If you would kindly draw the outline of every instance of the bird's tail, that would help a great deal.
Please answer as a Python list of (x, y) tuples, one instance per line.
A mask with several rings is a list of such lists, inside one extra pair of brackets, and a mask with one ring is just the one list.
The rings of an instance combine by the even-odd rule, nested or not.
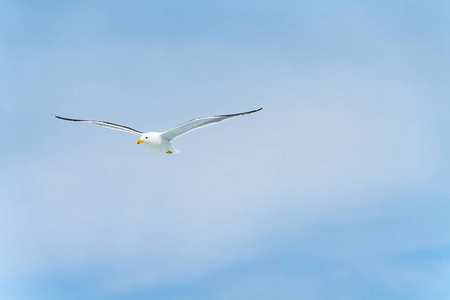
[(171, 145), (170, 144), (171, 147), (170, 152), (171, 150), (171, 154), (176, 154), (180, 152), (180, 151), (176, 149)]

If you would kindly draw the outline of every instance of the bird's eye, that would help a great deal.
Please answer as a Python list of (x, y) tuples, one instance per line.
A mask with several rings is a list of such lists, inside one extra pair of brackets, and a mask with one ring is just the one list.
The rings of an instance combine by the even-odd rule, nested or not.
[(148, 139), (148, 137), (145, 137), (145, 139)]

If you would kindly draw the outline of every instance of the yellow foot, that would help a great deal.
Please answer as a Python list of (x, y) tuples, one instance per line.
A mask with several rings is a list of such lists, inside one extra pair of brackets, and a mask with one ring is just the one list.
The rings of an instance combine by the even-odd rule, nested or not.
[(173, 152), (169, 150), (165, 153), (168, 154), (172, 154)]

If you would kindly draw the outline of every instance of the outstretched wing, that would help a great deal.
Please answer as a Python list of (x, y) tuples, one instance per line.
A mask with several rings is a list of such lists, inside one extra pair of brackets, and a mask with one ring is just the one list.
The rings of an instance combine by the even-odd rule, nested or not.
[(132, 128), (112, 123), (103, 121), (85, 120), (74, 119), (57, 116), (53, 114), (53, 116), (59, 119), (65, 120), (68, 121), (82, 122), (91, 123), (100, 126), (112, 129), (117, 130), (123, 131), (135, 134), (141, 136), (143, 133)]
[(223, 115), (208, 117), (197, 118), (184, 123), (177, 126), (162, 133), (161, 136), (166, 139), (170, 141), (191, 131), (202, 127), (211, 125), (233, 117), (249, 114), (262, 110), (262, 108), (256, 110), (240, 113), (233, 114)]

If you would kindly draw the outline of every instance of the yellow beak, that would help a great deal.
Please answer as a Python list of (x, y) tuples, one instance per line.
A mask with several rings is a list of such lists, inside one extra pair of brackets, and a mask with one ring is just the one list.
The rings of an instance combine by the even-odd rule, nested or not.
[(137, 142), (137, 144), (139, 144), (145, 141), (141, 140), (143, 139), (139, 139)]

